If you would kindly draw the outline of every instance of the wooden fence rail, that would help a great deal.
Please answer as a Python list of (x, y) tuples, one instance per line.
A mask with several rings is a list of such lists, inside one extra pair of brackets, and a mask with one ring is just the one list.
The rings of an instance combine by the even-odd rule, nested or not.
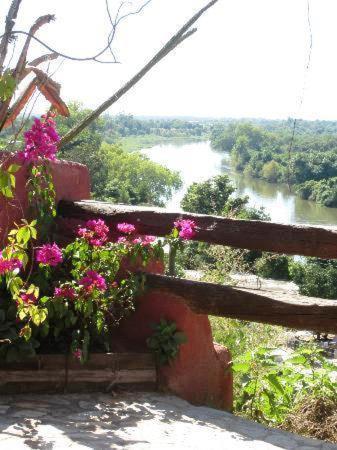
[(194, 281), (153, 274), (146, 274), (146, 284), (148, 288), (169, 292), (185, 303), (196, 313), (211, 315), (284, 326), (291, 328), (337, 333), (337, 300), (326, 300), (300, 296), (293, 296), (284, 294), (267, 292), (260, 290), (255, 291), (210, 283)]
[[(127, 222), (135, 225), (139, 234), (148, 234), (158, 236), (165, 236), (170, 232), (176, 219), (180, 217), (195, 220), (197, 227), (195, 240), (253, 250), (259, 250), (296, 255), (313, 256), (323, 258), (337, 258), (337, 229), (322, 227), (286, 225), (267, 222), (231, 219), (214, 216), (175, 212), (169, 212), (163, 209), (115, 205), (103, 202), (91, 201), (67, 202), (62, 200), (58, 207), (58, 215), (68, 218), (83, 220), (100, 217), (113, 229), (120, 222)], [(197, 313), (279, 325), (299, 329), (337, 333), (337, 301), (319, 299), (287, 294), (266, 292), (262, 290), (254, 290), (168, 277), (163, 275), (147, 274), (147, 287), (169, 292), (175, 295)]]
[(69, 202), (61, 201), (58, 208), (59, 215), (64, 217), (85, 220), (90, 218), (101, 217), (111, 226), (115, 226), (119, 222), (128, 222), (134, 224), (140, 234), (148, 234), (158, 236), (165, 236), (170, 232), (177, 217), (181, 217), (194, 220), (197, 225), (197, 233), (194, 240), (246, 249), (267, 251), (292, 255), (313, 256), (323, 258), (337, 258), (337, 229), (323, 227), (288, 225), (267, 222), (231, 219), (215, 216), (175, 212), (169, 212), (164, 209), (116, 205), (104, 202), (90, 201)]

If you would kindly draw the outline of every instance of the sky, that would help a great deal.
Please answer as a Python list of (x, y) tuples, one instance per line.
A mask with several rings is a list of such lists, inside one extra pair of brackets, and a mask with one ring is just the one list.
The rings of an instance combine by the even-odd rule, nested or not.
[[(110, 108), (109, 114), (124, 113), (138, 115), (221, 117), (244, 117), (283, 118), (292, 117), (337, 120), (337, 60), (336, 56), (337, 38), (337, 0), (309, 0), (312, 35), (312, 49), (310, 67), (306, 70), (310, 41), (307, 8), (307, 0), (220, 0), (197, 23), (198, 31), (161, 62), (121, 100)], [(190, 16), (205, 4), (208, 0), (152, 0), (142, 13), (131, 17), (120, 26), (114, 46), (120, 64), (100, 64), (93, 62), (54, 61), (48, 69), (62, 86), (61, 95), (67, 102), (75, 100), (92, 109), (110, 96), (142, 66)], [(88, 56), (105, 46), (109, 27), (104, 0), (22, 0), (22, 5), (15, 29), (26, 30), (37, 16), (49, 13), (56, 14), (56, 21), (39, 30), (38, 37), (59, 51), (75, 56)], [(11, 0), (1, 0), (0, 17), (4, 18)], [(35, 43), (30, 53), (33, 58), (45, 51)], [(126, 9), (136, 10), (143, 2), (134, 0), (126, 5)], [(120, 0), (108, 0), (113, 12)], [(40, 109), (45, 106), (38, 100), (35, 108)], [(17, 51), (22, 43), (21, 38), (16, 45)]]

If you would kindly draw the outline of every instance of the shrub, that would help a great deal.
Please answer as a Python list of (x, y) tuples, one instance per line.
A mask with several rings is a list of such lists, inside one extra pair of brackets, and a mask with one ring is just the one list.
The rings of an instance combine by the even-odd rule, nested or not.
[[(127, 270), (128, 264), (146, 265), (149, 259), (163, 259), (163, 243), (152, 236), (140, 236), (133, 224), (121, 223), (111, 231), (101, 219), (90, 220), (73, 232), (78, 235), (63, 249), (51, 240), (53, 221), (56, 214), (54, 185), (48, 161), (56, 159), (58, 136), (52, 116), (48, 114), (40, 119), (35, 119), (31, 129), (24, 134), (25, 147), (16, 155), (27, 168), (28, 176), (27, 186), (30, 212), (37, 217), (30, 222), (25, 219), (7, 234), (7, 244), (0, 253), (0, 357), (8, 361), (19, 360), (27, 356), (33, 356), (37, 347), (40, 351), (70, 353), (82, 362), (87, 361), (91, 350), (110, 350), (110, 328), (116, 326), (135, 309), (134, 300), (143, 289), (143, 277), (134, 275)], [(175, 222), (172, 233), (167, 237), (167, 241), (178, 249), (182, 248), (183, 241), (191, 238), (196, 231), (194, 222), (179, 219)], [(0, 168), (0, 191), (5, 198), (12, 198), (15, 185), (15, 173), (20, 169), (20, 165), (11, 165), (6, 169)], [(111, 239), (111, 235), (120, 237)]]
[(307, 258), (306, 261), (294, 262), (290, 265), (290, 275), (293, 280), (299, 287), (299, 292), (303, 295), (331, 299), (337, 299), (337, 286), (336, 282), (337, 276), (337, 261), (333, 260), (324, 260), (316, 258)]
[(290, 258), (285, 255), (277, 255), (269, 253), (263, 253), (261, 257), (256, 260), (255, 267), (256, 271), (258, 275), (264, 278), (269, 278), (279, 280), (290, 280), (289, 265)]

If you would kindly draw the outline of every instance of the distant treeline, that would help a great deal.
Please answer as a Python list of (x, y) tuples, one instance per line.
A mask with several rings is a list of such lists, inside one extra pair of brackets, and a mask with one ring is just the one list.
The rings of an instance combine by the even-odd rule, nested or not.
[(120, 137), (151, 135), (156, 135), (166, 137), (204, 137), (210, 132), (211, 122), (176, 119), (139, 119), (131, 115), (120, 114), (115, 116), (106, 116), (103, 118), (104, 124), (103, 131), (105, 140), (110, 143)]
[(294, 186), (295, 192), (304, 199), (312, 200), (329, 207), (337, 207), (337, 122), (323, 121), (298, 121), (293, 139), (292, 134), (293, 120), (286, 121), (261, 121), (264, 126), (249, 122), (234, 122), (223, 125), (219, 124), (214, 126), (211, 133), (211, 142), (213, 147), (221, 151), (230, 153), (232, 163), (235, 169), (253, 177), (261, 178), (269, 182), (287, 182)]

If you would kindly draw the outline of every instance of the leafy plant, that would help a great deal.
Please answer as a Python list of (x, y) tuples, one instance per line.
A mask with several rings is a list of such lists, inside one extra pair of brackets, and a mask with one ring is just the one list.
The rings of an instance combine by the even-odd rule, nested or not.
[(332, 380), (331, 373), (336, 369), (331, 363), (327, 362), (321, 350), (314, 347), (300, 348), (282, 363), (278, 362), (275, 353), (276, 349), (266, 348), (259, 348), (240, 357), (234, 362), (233, 367), (234, 372), (240, 379), (240, 389), (236, 400), (235, 409), (241, 414), (262, 422), (274, 424), (281, 424), (291, 410), (305, 398), (310, 397), (317, 397), (334, 398), (337, 391), (337, 383)]
[(147, 339), (147, 344), (149, 348), (154, 354), (159, 365), (162, 366), (167, 364), (173, 361), (177, 356), (179, 351), (180, 345), (187, 342), (187, 338), (185, 334), (181, 331), (177, 331), (176, 323), (162, 319), (158, 324), (154, 324), (152, 327), (154, 331), (153, 335)]

